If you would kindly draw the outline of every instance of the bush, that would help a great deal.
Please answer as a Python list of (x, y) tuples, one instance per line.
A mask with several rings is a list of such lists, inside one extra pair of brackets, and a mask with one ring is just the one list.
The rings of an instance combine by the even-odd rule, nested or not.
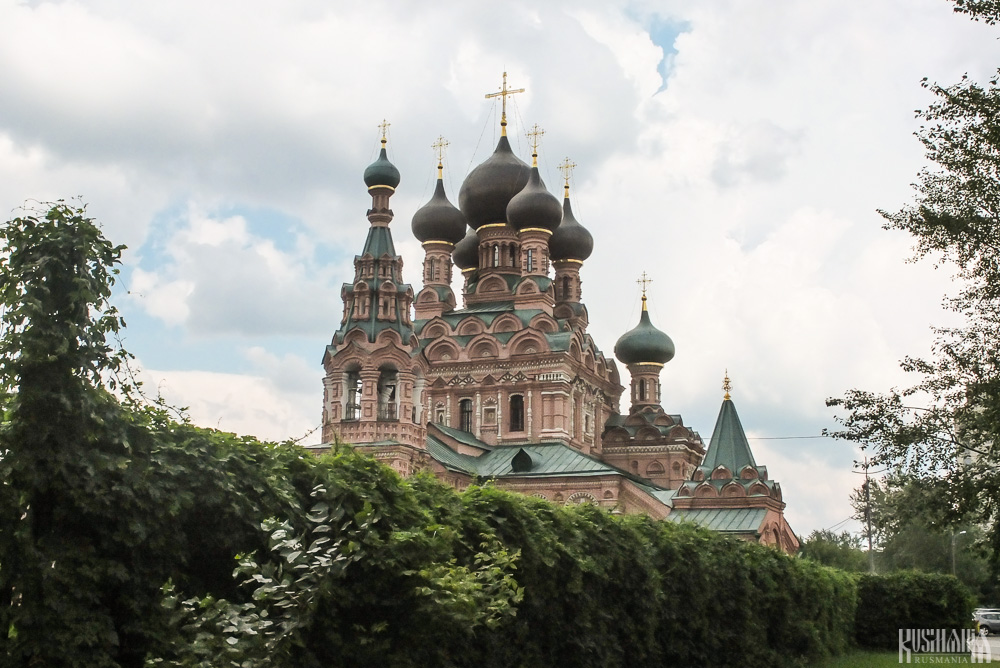
[(864, 575), (858, 579), (858, 602), (855, 618), (855, 638), (860, 647), (878, 649), (895, 649), (898, 644), (898, 629), (961, 629), (970, 627), (973, 604), (972, 597), (966, 588), (953, 576), (910, 571), (883, 575)]

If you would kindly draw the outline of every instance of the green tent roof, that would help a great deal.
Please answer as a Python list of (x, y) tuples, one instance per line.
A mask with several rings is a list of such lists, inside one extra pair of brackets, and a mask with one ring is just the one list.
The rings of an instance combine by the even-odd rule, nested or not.
[(747, 439), (734, 405), (731, 399), (724, 399), (704, 460), (700, 468), (707, 471), (711, 471), (721, 465), (737, 475), (745, 466), (757, 467)]
[(397, 255), (395, 251), (392, 237), (388, 227), (378, 226), (372, 225), (369, 230), (361, 256), (370, 255), (375, 258), (379, 258), (385, 255), (392, 257)]

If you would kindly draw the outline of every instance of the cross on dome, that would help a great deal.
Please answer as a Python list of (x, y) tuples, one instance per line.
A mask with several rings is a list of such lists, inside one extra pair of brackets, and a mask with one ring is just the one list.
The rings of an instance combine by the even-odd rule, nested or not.
[(569, 157), (566, 157), (563, 162), (559, 164), (557, 168), (562, 172), (565, 182), (564, 186), (565, 190), (565, 197), (568, 198), (569, 186), (569, 182), (573, 171), (577, 165), (571, 161)]
[(387, 132), (388, 126), (389, 128), (391, 124), (384, 119), (378, 126), (381, 130), (381, 142), (384, 146), (387, 141)]
[(730, 391), (732, 387), (730, 379), (728, 376), (728, 369), (726, 369), (724, 380), (722, 387), (725, 393), (723, 398), (726, 400), (730, 400)]
[(502, 101), (501, 130), (501, 135), (506, 136), (506, 106), (507, 96), (525, 92), (525, 88), (513, 89), (507, 88), (507, 74), (505, 70), (503, 73), (503, 81), (501, 89), (497, 92), (485, 94), (485, 99), (500, 97)]
[(436, 151), (438, 159), (438, 177), (442, 178), (443, 162), (443, 153), (450, 143), (440, 135), (439, 136), (436, 141), (431, 146)]
[(540, 137), (545, 134), (545, 131), (539, 127), (537, 123), (535, 123), (530, 131), (526, 132), (526, 135), (531, 143), (532, 147), (533, 167), (537, 167), (537, 159), (539, 140)]

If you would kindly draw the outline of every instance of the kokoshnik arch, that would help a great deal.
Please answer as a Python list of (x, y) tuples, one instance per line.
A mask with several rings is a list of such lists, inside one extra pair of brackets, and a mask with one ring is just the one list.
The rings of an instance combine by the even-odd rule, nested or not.
[[(688, 520), (738, 537), (796, 551), (799, 543), (785, 519), (781, 488), (755, 460), (725, 383), (725, 395), (709, 446), (675, 414), (666, 413), (660, 403), (660, 370), (676, 354), (672, 340), (652, 324), (646, 305), (644, 274), (641, 321), (618, 339), (613, 352), (631, 373), (630, 410), (622, 415), (618, 403), (624, 391), (615, 361), (604, 354), (587, 331), (589, 316), (582, 299), (582, 269), (595, 247), (592, 235), (572, 214), (569, 178), (573, 165), (567, 158), (560, 167), (565, 177), (563, 203), (548, 191), (537, 168), (538, 127), (532, 131), (532, 166), (513, 154), (506, 132), (506, 97), (522, 90), (507, 88), (506, 75), (501, 90), (486, 96), (502, 99), (501, 136), (494, 153), (465, 177), (455, 207), (444, 192), (442, 158), (445, 140), (438, 138), (438, 177), (432, 198), (412, 215), (411, 230), (424, 248), (422, 287), (417, 293), (402, 277), (402, 260), (392, 244), (390, 199), (400, 182), (400, 172), (387, 158), (384, 122), (379, 158), (363, 172), (372, 203), (367, 213), (370, 228), (361, 254), (355, 257), (355, 279), (342, 287), (343, 318), (324, 354), (323, 444), (311, 448), (325, 452), (337, 441), (351, 443), (405, 475), (425, 469), (459, 489), (486, 479), (501, 487), (560, 503), (594, 503), (613, 512), (642, 513), (669, 521)], [(451, 286), (453, 266), (463, 273), (462, 308)]]

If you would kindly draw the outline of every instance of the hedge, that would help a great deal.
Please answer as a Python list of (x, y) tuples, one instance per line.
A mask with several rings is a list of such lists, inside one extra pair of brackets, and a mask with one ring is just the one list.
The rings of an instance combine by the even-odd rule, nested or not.
[(228, 665), (297, 667), (377, 666), (412, 667), (541, 668), (556, 665), (603, 668), (663, 665), (761, 668), (810, 665), (857, 645), (895, 648), (896, 628), (963, 626), (970, 614), (970, 598), (954, 578), (916, 574), (860, 577), (789, 556), (776, 549), (731, 538), (691, 525), (657, 521), (641, 516), (617, 516), (591, 505), (567, 507), (482, 485), (458, 493), (428, 476), (404, 479), (373, 461), (346, 449), (316, 461), (310, 476), (315, 486), (306, 528), (300, 517), (273, 530), (270, 551), (242, 561), (239, 571), (249, 594), (235, 605), (204, 598), (178, 604), (179, 592), (170, 592), (176, 640), (156, 665), (215, 666), (224, 655)]
[(855, 617), (855, 637), (859, 646), (876, 649), (895, 649), (898, 645), (898, 629), (958, 629), (969, 628), (971, 624), (973, 601), (969, 592), (954, 576), (908, 571), (882, 575), (863, 575), (858, 580), (858, 604)]

